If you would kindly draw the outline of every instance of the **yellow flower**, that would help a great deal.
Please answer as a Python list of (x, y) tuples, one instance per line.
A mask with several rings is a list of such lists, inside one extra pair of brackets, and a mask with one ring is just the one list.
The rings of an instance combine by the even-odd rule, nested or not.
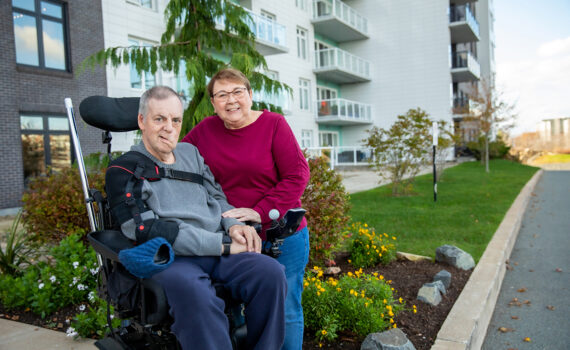
[(342, 289), (337, 287), (336, 291), (337, 289), (337, 293), (338, 292), (342, 291), (340, 290)]
[(321, 343), (319, 343), (319, 347), (322, 347), (324, 345)]
[(383, 275), (379, 275), (378, 279), (379, 278), (381, 280), (385, 279), (384, 278), (384, 276)]
[(394, 316), (394, 313), (390, 310), (388, 313), (389, 316), (392, 317)]
[(389, 321), (390, 323), (394, 323), (394, 321), (391, 317)]
[(307, 283), (306, 281), (304, 284), (305, 287), (308, 287), (309, 285), (308, 281)]
[(352, 260), (348, 259), (348, 263), (351, 263), (351, 261)]
[(395, 322), (393, 325), (393, 328), (397, 328), (397, 324)]
[(414, 308), (413, 311), (414, 315), (415, 314), (417, 313), (417, 309)]
[(403, 299), (401, 297), (398, 299), (400, 303), (403, 303)]
[(327, 331), (323, 329), (321, 332), (322, 335), (326, 335), (327, 333)]
[(395, 240), (396, 240), (396, 237), (392, 236), (392, 239)]
[(325, 289), (321, 287), (320, 290), (320, 291), (324, 293), (325, 291)]
[(368, 227), (367, 222), (366, 224), (365, 222), (364, 227)]
[(386, 304), (387, 304), (387, 300), (385, 299), (383, 299), (383, 303)]
[(526, 337), (522, 340), (524, 340), (524, 342), (531, 342), (531, 338), (530, 337)]
[(352, 277), (353, 275), (353, 273), (349, 271), (347, 274), (348, 276)]
[(368, 307), (369, 305), (369, 303), (367, 302), (365, 302), (365, 307)]
[(373, 272), (373, 276), (378, 276), (378, 273), (377, 272)]

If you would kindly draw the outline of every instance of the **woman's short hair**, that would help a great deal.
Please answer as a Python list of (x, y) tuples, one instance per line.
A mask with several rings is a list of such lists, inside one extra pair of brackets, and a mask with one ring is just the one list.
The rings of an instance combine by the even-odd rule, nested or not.
[(140, 99), (139, 104), (139, 113), (145, 117), (148, 110), (148, 101), (152, 99), (163, 100), (171, 96), (176, 96), (180, 101), (183, 106), (183, 103), (178, 93), (171, 88), (167, 86), (154, 86), (143, 93)]
[(249, 79), (240, 71), (236, 69), (232, 68), (224, 68), (217, 72), (211, 79), (207, 86), (207, 89), (210, 97), (213, 97), (214, 90), (213, 92), (215, 82), (219, 80), (226, 80), (234, 82), (238, 82), (244, 84), (248, 91), (250, 91), (251, 87)]

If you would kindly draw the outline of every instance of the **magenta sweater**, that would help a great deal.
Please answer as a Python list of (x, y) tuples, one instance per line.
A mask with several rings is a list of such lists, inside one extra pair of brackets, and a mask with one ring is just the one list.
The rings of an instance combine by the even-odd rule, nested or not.
[[(302, 207), (300, 199), (309, 180), (309, 167), (291, 129), (282, 115), (265, 110), (254, 123), (240, 129), (227, 129), (218, 116), (209, 116), (196, 126), (183, 138), (182, 142), (188, 142), (196, 146), (214, 175), (217, 182), (221, 185), (229, 203), (237, 208), (241, 207), (252, 208), (259, 213), (265, 228), (270, 221), (268, 214), (271, 209), (278, 209), (282, 216), (290, 208)], [(307, 226), (304, 218), (298, 230)]]

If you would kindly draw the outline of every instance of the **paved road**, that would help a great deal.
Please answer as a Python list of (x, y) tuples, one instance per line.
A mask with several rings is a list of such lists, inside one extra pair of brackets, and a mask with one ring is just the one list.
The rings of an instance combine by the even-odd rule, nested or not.
[[(525, 213), (520, 231), (509, 261), (508, 267), (482, 349), (487, 350), (513, 349), (522, 350), (566, 350), (570, 348), (570, 171), (552, 171), (546, 170), (536, 187)], [(524, 341), (526, 337), (530, 338), (530, 342)], [(498, 330), (503, 327), (504, 333)]]

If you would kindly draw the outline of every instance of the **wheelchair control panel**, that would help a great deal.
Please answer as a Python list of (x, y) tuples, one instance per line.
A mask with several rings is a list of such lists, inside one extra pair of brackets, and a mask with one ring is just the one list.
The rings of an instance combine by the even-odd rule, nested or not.
[(262, 253), (275, 258), (279, 257), (281, 253), (280, 247), (283, 243), (285, 239), (296, 233), (297, 230), (306, 212), (306, 210), (302, 208), (294, 208), (288, 210), (284, 216), (279, 220), (280, 213), (277, 209), (273, 209), (269, 212), (269, 216), (272, 220), (270, 228), (267, 229), (266, 234), (266, 244), (263, 244)]

